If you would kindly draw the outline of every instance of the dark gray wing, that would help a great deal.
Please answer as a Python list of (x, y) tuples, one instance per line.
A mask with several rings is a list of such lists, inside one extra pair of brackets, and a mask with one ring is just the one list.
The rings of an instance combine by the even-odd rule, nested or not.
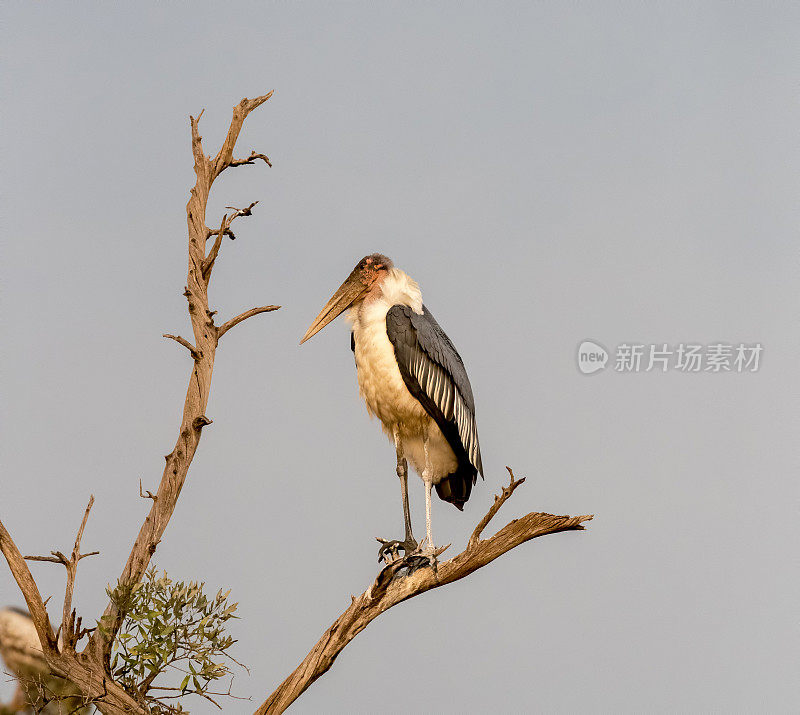
[(424, 305), (422, 315), (413, 312), (409, 306), (395, 305), (388, 311), (386, 319), (388, 337), (394, 347), (396, 359), (405, 383), (409, 390), (420, 402), (442, 431), (460, 462), (466, 460), (471, 468), (473, 485), (476, 472), (483, 473), (475, 415), (474, 397), (462, 359), (448, 337)]

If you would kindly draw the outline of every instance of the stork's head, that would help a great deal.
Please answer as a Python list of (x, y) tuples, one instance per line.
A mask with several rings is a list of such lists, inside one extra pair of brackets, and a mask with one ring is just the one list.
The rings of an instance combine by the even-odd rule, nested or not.
[(372, 290), (376, 288), (387, 275), (393, 264), (389, 258), (377, 253), (366, 256), (358, 263), (349, 276), (333, 295), (312, 323), (299, 343), (301, 344), (309, 339), (323, 328), (349, 307), (362, 301)]

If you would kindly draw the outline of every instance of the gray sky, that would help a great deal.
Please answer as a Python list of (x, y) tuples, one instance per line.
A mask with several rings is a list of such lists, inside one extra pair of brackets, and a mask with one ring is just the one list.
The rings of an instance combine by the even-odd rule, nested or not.
[[(90, 492), (97, 500), (83, 542), (103, 555), (81, 563), (75, 601), (86, 619), (101, 612), (105, 584), (117, 578), (148, 505), (137, 497), (139, 479), (154, 489), (175, 438), (190, 365), (185, 351), (160, 335), (185, 333), (185, 204), (193, 179), (187, 116), (206, 107), (201, 129), (209, 152), (221, 143), (234, 103), (275, 88), (274, 98), (249, 119), (238, 147), (266, 152), (275, 164), (233, 170), (217, 184), (207, 220), (213, 226), (226, 206), (260, 200), (254, 217), (240, 221), (215, 270), (211, 301), (223, 318), (271, 301), (285, 307), (226, 334), (218, 355), (206, 430), (183, 495), (155, 561), (172, 575), (232, 588), (241, 605), (236, 655), (252, 668), (234, 686), (253, 702), (230, 701), (227, 712), (248, 713), (292, 670), (329, 624), (377, 573), (375, 536), (399, 536), (403, 525), (393, 450), (359, 401), (346, 326), (339, 320), (301, 349), (296, 343), (321, 306), (362, 255), (381, 250), (419, 281), (427, 304), (459, 348), (472, 378), (486, 475), (462, 514), (441, 501), (434, 504), (434, 536), (460, 550), (512, 466), (529, 480), (498, 517), (498, 525), (529, 510), (596, 515), (587, 532), (551, 536), (523, 546), (464, 581), (398, 606), (371, 625), (294, 706), (297, 713), (796, 711), (797, 631), (797, 336), (797, 5), (789, 3), (486, 3), (67, 4), (10, 2), (3, 12), (2, 516), (25, 554), (69, 546)], [(574, 351), (585, 337), (605, 344), (763, 343), (758, 373), (578, 373)], [(45, 595), (63, 595), (63, 573), (43, 564), (33, 568)], [(423, 485), (415, 476), (410, 493), (418, 532), (424, 522)], [(0, 568), (0, 604), (21, 602), (7, 571)]]

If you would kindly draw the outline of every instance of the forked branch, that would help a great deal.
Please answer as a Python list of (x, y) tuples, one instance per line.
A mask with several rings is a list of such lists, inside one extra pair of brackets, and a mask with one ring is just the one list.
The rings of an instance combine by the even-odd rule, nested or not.
[(516, 480), (512, 469), (507, 466), (506, 468), (510, 476), (510, 482), (508, 486), (503, 488), (501, 494), (494, 497), (494, 502), (486, 514), (476, 526), (468, 542), (468, 549), (474, 549), (478, 544), (483, 531), (502, 506), (510, 497), (518, 486), (525, 482), (525, 477)]
[(262, 153), (258, 153), (251, 149), (251, 154), (247, 159), (239, 160), (232, 160), (229, 165), (233, 167), (245, 165), (254, 165), (256, 160), (263, 160), (268, 166), (272, 167), (271, 162), (267, 156)]
[(204, 259), (202, 263), (202, 274), (207, 286), (210, 279), (211, 270), (218, 255), (222, 242), (223, 236), (227, 236), (233, 240), (235, 239), (235, 235), (230, 228), (233, 221), (242, 216), (252, 216), (252, 209), (260, 202), (254, 201), (244, 208), (238, 208), (229, 206), (225, 208), (231, 209), (233, 213), (229, 215), (225, 214), (222, 219), (219, 229), (215, 233), (207, 228), (207, 239), (212, 235), (216, 235), (214, 243), (208, 254)]
[(233, 164), (233, 153), (240, 132), (244, 122), (249, 113), (272, 97), (273, 91), (268, 93), (253, 99), (244, 99), (233, 109), (233, 117), (225, 140), (213, 162), (212, 182), (220, 173)]
[(62, 620), (59, 630), (61, 634), (62, 650), (70, 650), (74, 651), (76, 643), (94, 629), (82, 629), (80, 616), (76, 618), (76, 611), (71, 607), (78, 564), (83, 558), (100, 554), (99, 550), (80, 554), (80, 545), (89, 515), (95, 498), (91, 495), (78, 530), (71, 555), (67, 558), (61, 551), (51, 551), (51, 556), (26, 556), (25, 560), (31, 561), (59, 563), (65, 567), (67, 575), (62, 615)]
[[(176, 445), (167, 456), (160, 484), (152, 499), (150, 511), (141, 528), (119, 580), (120, 585), (134, 584), (140, 581), (158, 545), (175, 508), (203, 430), (212, 421), (205, 416), (219, 335), (248, 316), (239, 316), (218, 329), (213, 320), (215, 312), (209, 309), (208, 290), (212, 272), (224, 235), (229, 234), (231, 222), (241, 216), (249, 216), (257, 202), (224, 216), (210, 251), (206, 255), (206, 244), (209, 234), (206, 222), (206, 210), (210, 191), (214, 181), (224, 169), (231, 165), (234, 148), (243, 124), (249, 113), (269, 99), (271, 93), (252, 99), (244, 99), (233, 108), (233, 114), (226, 138), (213, 160), (206, 156), (199, 130), (199, 117), (190, 117), (191, 141), (196, 180), (186, 207), (189, 239), (188, 248), (188, 269), (185, 293), (195, 342), (171, 335), (165, 335), (189, 349), (194, 361), (185, 399), (182, 420)], [(109, 601), (99, 628), (92, 637), (90, 644), (93, 657), (107, 669), (113, 641), (126, 614), (115, 601)], [(255, 309), (266, 313), (268, 309)]]
[(301, 663), (278, 687), (256, 711), (256, 715), (270, 715), (281, 713), (299, 697), (312, 683), (329, 669), (340, 652), (371, 622), (382, 613), (401, 602), (430, 590), (464, 578), (519, 545), (534, 538), (566, 530), (583, 530), (582, 523), (592, 519), (591, 515), (572, 517), (533, 512), (510, 522), (489, 539), (481, 540), (480, 534), (524, 479), (515, 480), (510, 468), (511, 482), (496, 498), (489, 510), (476, 527), (465, 550), (451, 559), (438, 564), (436, 568), (413, 568), (413, 557), (398, 559), (382, 569), (373, 583), (359, 597), (353, 597), (350, 605), (327, 630)]

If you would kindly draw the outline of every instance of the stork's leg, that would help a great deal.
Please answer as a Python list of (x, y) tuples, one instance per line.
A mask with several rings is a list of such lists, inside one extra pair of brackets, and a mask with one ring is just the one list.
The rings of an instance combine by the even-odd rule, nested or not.
[(401, 483), (401, 494), (403, 506), (405, 537), (404, 544), (407, 555), (417, 549), (417, 543), (413, 536), (411, 522), (410, 509), (408, 493), (408, 470), (407, 461), (403, 455), (402, 445), (395, 429), (395, 440), (397, 456), (397, 473)]
[(426, 432), (422, 444), (425, 450), (425, 468), (422, 472), (422, 480), (425, 484), (425, 516), (426, 540), (425, 547), (421, 553), (421, 557), (427, 560), (430, 565), (436, 568), (436, 547), (433, 541), (433, 531), (431, 525), (431, 491), (433, 488), (433, 471), (431, 467), (431, 461), (428, 452), (428, 436)]
[(411, 522), (408, 492), (408, 472), (407, 461), (404, 456), (402, 445), (397, 427), (395, 426), (393, 434), (396, 448), (397, 462), (397, 474), (400, 480), (404, 519), (405, 537), (403, 541), (395, 540), (387, 540), (378, 538), (382, 545), (379, 550), (378, 560), (394, 561), (399, 555), (399, 549), (403, 549), (405, 557), (417, 551), (418, 545), (413, 536)]
[(433, 487), (430, 460), (428, 450), (428, 439), (426, 434), (423, 442), (425, 458), (425, 466), (422, 477), (425, 485), (426, 505), (426, 524), (427, 538), (426, 551), (433, 551), (435, 548), (432, 536), (432, 520), (431, 516), (432, 508), (432, 503), (431, 499)]

